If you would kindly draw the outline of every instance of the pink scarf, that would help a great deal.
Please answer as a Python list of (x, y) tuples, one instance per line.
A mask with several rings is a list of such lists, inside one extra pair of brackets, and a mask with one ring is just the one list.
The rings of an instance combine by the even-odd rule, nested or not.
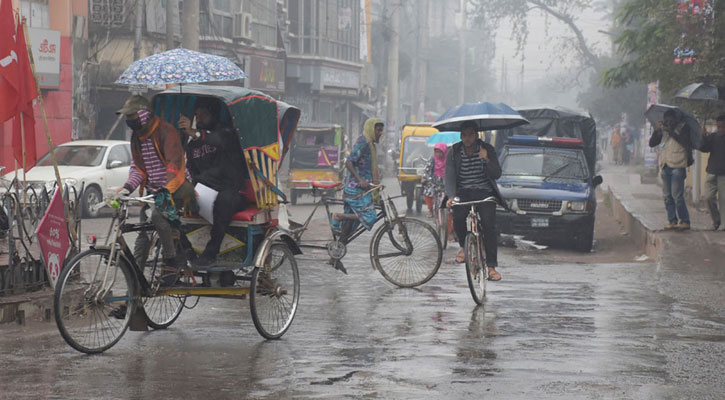
[(438, 157), (434, 151), (435, 164), (434, 176), (444, 178), (445, 176), (446, 159), (446, 155), (448, 151), (448, 147), (443, 143), (437, 143), (434, 148), (434, 150), (439, 150), (443, 153), (442, 157)]

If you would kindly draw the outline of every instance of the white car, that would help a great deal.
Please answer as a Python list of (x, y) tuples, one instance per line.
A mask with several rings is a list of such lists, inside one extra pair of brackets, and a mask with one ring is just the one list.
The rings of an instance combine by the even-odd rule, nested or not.
[[(109, 140), (81, 140), (64, 143), (55, 148), (55, 154), (61, 179), (65, 185), (74, 187), (76, 192), (81, 195), (80, 202), (84, 217), (97, 217), (101, 210), (93, 210), (92, 206), (103, 200), (103, 194), (110, 188), (116, 186), (122, 186), (128, 178), (131, 160), (131, 150), (129, 141)], [(35, 167), (29, 170), (25, 177), (27, 181), (36, 191), (40, 189), (51, 190), (54, 186), (56, 179), (52, 161), (49, 152), (39, 159)], [(8, 181), (12, 180), (15, 175), (14, 171), (2, 177)], [(18, 178), (22, 180), (22, 168), (18, 172)], [(84, 192), (80, 194), (83, 186)]]

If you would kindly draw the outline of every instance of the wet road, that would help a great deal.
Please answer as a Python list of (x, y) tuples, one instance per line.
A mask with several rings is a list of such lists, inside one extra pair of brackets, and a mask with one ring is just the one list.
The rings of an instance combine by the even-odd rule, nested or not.
[[(637, 399), (725, 398), (725, 321), (722, 304), (705, 304), (694, 296), (681, 296), (684, 290), (666, 263), (587, 263), (561, 263), (565, 251), (526, 251), (501, 248), (500, 263), (504, 281), (489, 284), (487, 305), (475, 308), (466, 284), (464, 266), (445, 263), (453, 258), (456, 249), (447, 249), (440, 271), (430, 282), (417, 289), (396, 289), (371, 268), (368, 255), (369, 233), (352, 244), (346, 257), (347, 276), (318, 261), (300, 260), (301, 292), (299, 310), (292, 327), (280, 341), (263, 341), (253, 326), (247, 301), (201, 299), (197, 308), (186, 310), (167, 331), (128, 332), (116, 346), (100, 356), (87, 356), (76, 352), (64, 343), (53, 324), (0, 327), (0, 369), (0, 398), (118, 398), (380, 398)], [(294, 215), (306, 214), (310, 207), (297, 207)]]

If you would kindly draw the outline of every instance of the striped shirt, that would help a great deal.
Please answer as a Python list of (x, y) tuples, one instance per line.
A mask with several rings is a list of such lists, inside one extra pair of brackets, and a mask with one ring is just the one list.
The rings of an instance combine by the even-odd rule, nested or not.
[(461, 164), (458, 173), (458, 189), (468, 190), (469, 189), (474, 189), (493, 190), (487, 178), (487, 174), (485, 166), (485, 160), (479, 157), (480, 148), (478, 146), (472, 155), (467, 155), (463, 146), (461, 149)]
[[(155, 191), (165, 186), (167, 182), (167, 174), (166, 169), (161, 160), (158, 156), (154, 147), (152, 139), (150, 138), (141, 142), (141, 152), (148, 178), (145, 188), (150, 191)], [(124, 187), (133, 192), (141, 183), (144, 179), (132, 159), (129, 177)]]

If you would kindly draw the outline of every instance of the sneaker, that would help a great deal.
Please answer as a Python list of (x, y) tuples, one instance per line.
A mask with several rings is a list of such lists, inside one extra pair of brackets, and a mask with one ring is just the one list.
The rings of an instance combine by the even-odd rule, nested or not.
[(676, 225), (675, 224), (675, 229), (680, 230), (678, 231), (689, 230), (690, 228), (690, 223), (688, 222), (681, 222)]
[(127, 306), (126, 305), (122, 305), (110, 311), (108, 315), (111, 317), (121, 320), (125, 319), (127, 310)]
[(714, 222), (713, 225), (713, 230), (716, 231), (718, 230), (720, 226), (720, 222)]

